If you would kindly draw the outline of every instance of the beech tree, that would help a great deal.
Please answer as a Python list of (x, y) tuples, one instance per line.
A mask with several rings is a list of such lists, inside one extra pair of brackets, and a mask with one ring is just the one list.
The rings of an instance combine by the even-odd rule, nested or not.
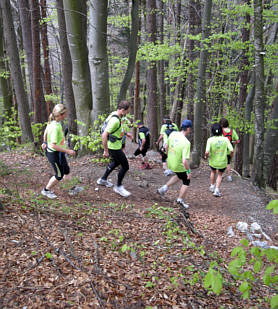
[(5, 45), (7, 49), (7, 53), (9, 57), (10, 62), (11, 76), (16, 97), (21, 130), (22, 130), (22, 142), (33, 142), (33, 137), (30, 120), (27, 94), (25, 90), (24, 85), (20, 63), (18, 48), (14, 28), (11, 10), (10, 1), (8, 0), (2, 0), (0, 3), (0, 7), (2, 11), (3, 23), (4, 34), (5, 40)]
[(92, 101), (92, 96), (90, 72), (88, 57), (87, 38), (87, 6), (86, 1), (64, 0), (65, 18), (66, 22), (67, 34), (73, 67), (72, 82), (76, 108), (76, 112), (78, 124), (78, 134), (85, 137), (88, 133), (89, 127), (91, 123)]

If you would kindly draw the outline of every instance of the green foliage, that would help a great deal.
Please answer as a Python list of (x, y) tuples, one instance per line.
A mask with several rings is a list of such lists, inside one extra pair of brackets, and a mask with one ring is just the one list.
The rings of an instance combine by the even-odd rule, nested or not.
[(18, 121), (17, 112), (13, 107), (11, 111), (11, 116), (8, 116), (8, 113), (5, 113), (4, 118), (4, 122), (3, 124), (0, 128), (0, 143), (1, 147), (12, 149), (16, 148), (19, 144), (19, 139), (22, 135), (22, 132), (20, 127), (19, 126)]
[(209, 268), (209, 270), (204, 278), (203, 283), (204, 288), (205, 288), (212, 291), (217, 295), (219, 295), (222, 289), (223, 281), (223, 279), (221, 273), (215, 268), (218, 266), (216, 262), (212, 262)]
[(93, 127), (89, 128), (89, 134), (86, 136), (80, 136), (72, 134), (71, 133), (72, 142), (76, 144), (75, 145), (74, 150), (84, 149), (89, 150), (94, 154), (99, 156), (96, 158), (92, 159), (92, 162), (101, 162), (103, 163), (108, 162), (109, 159), (100, 157), (100, 155), (103, 149), (101, 136), (100, 129), (107, 116), (108, 115), (100, 115), (97, 120), (94, 121)]
[(32, 122), (31, 125), (33, 135), (34, 139), (35, 142), (39, 142), (40, 141), (40, 137), (42, 136), (44, 128), (46, 125), (47, 124), (40, 123), (36, 123)]
[(51, 101), (55, 104), (58, 104), (60, 101), (60, 96), (57, 95), (53, 93), (51, 94), (45, 94), (44, 97), (45, 97), (45, 101)]
[(266, 207), (266, 209), (271, 210), (271, 209), (273, 210), (273, 214), (278, 214), (278, 200), (272, 200)]

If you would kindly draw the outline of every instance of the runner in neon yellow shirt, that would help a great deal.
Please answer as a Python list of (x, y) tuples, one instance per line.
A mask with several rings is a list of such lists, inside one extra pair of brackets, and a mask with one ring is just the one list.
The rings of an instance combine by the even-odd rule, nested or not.
[(181, 132), (172, 132), (167, 140), (167, 147), (168, 156), (167, 160), (168, 168), (172, 170), (176, 175), (171, 178), (165, 185), (158, 189), (158, 193), (163, 197), (167, 191), (169, 187), (173, 185), (179, 181), (179, 179), (182, 180), (182, 185), (180, 189), (179, 194), (177, 201), (178, 204), (185, 208), (190, 206), (184, 202), (184, 197), (190, 184), (191, 172), (189, 165), (190, 151), (190, 143), (186, 137), (190, 133), (192, 128), (192, 124), (191, 120), (183, 120), (181, 128)]
[[(226, 168), (228, 163), (227, 154), (229, 153), (233, 156), (233, 148), (231, 144), (227, 138), (222, 135), (222, 129), (220, 124), (216, 123), (212, 125), (211, 131), (213, 136), (208, 139), (206, 147), (205, 157), (209, 159), (209, 165), (211, 169), (210, 180), (211, 181), (210, 190), (215, 197), (221, 196), (220, 191), (220, 187), (222, 180), (222, 176)], [(216, 180), (216, 173), (218, 170), (218, 175)]]

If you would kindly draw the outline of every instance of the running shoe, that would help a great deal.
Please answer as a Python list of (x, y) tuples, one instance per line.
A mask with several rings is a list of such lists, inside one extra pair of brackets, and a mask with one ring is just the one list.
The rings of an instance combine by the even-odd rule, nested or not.
[(211, 184), (209, 189), (210, 191), (210, 192), (214, 193), (215, 189), (215, 184)]
[(43, 189), (41, 192), (41, 194), (51, 199), (54, 199), (58, 197), (54, 194), (55, 193), (50, 190), (47, 190)]
[(188, 203), (187, 205), (183, 200), (179, 200), (179, 199), (176, 201), (178, 205), (186, 209), (190, 208), (189, 207)]
[(215, 190), (213, 194), (215, 197), (220, 197), (221, 195), (220, 191), (218, 190), (220, 189), (215, 188)]
[(227, 180), (228, 182), (232, 182), (232, 176), (227, 176)]
[(168, 169), (164, 171), (164, 174), (167, 176), (171, 176), (175, 174), (174, 172), (169, 169)]
[(122, 186), (114, 186), (113, 188), (114, 192), (115, 192), (124, 197), (127, 197), (131, 195), (132, 194), (123, 187), (125, 186), (120, 185)]
[(99, 178), (97, 181), (97, 184), (100, 185), (108, 187), (108, 188), (113, 186), (113, 182), (112, 184), (110, 181), (102, 179), (103, 178)]
[(166, 192), (167, 192), (167, 189), (164, 188), (164, 186), (162, 187), (157, 190), (158, 194), (159, 194), (163, 197), (164, 197)]

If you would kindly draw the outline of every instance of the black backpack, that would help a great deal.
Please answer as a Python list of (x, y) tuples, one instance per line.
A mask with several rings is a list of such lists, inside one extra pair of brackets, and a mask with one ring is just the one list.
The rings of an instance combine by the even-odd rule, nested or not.
[(173, 125), (172, 123), (168, 123), (166, 124), (166, 128), (165, 132), (168, 137), (169, 137), (169, 136), (173, 131), (177, 131), (176, 130)]
[(102, 135), (104, 133), (105, 129), (106, 128), (108, 123), (112, 117), (116, 117), (119, 121), (119, 127), (115, 129), (115, 130), (110, 133), (109, 132), (108, 138), (111, 142), (115, 142), (116, 140), (120, 140), (123, 138), (118, 138), (112, 135), (114, 133), (121, 127), (121, 121), (118, 115), (114, 114), (110, 117), (108, 116), (102, 125), (100, 129), (100, 134)]
[[(150, 146), (150, 132), (148, 128), (143, 126), (144, 127), (139, 128), (139, 133), (144, 133), (145, 137), (146, 137), (146, 141), (144, 146), (145, 148), (149, 148)], [(138, 134), (139, 141), (141, 141), (140, 135)]]

